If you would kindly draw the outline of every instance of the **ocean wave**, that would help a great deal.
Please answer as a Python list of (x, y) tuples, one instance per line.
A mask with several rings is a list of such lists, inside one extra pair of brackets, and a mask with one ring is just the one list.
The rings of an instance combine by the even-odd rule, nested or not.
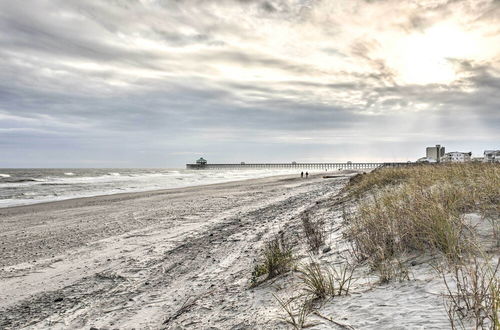
[(145, 172), (125, 170), (118, 172), (110, 172), (114, 169), (104, 169), (100, 170), (77, 170), (74, 176), (66, 175), (71, 172), (35, 170), (32, 176), (24, 170), (17, 175), (13, 172), (9, 174), (13, 177), (0, 176), (0, 208), (8, 206), (45, 202), (73, 198), (106, 195), (122, 192), (133, 192), (184, 187), (225, 182), (279, 174), (284, 174), (279, 171), (250, 170), (246, 171), (241, 170), (229, 171), (195, 171), (175, 170), (161, 171), (145, 170)]
[(69, 176), (71, 176), (76, 175), (72, 172), (66, 172), (68, 173), (64, 173), (64, 175)]
[(42, 183), (39, 185), (44, 186), (62, 186), (73, 185), (70, 183)]
[(0, 178), (8, 178), (12, 176), (8, 174), (4, 174), (0, 173)]
[(20, 193), (16, 195), (15, 194), (15, 198), (24, 198), (33, 199), (39, 196), (36, 193), (32, 192), (23, 192), (25, 193)]
[(39, 181), (31, 178), (21, 178), (19, 179), (8, 179), (3, 181), (3, 182), (10, 183), (16, 183), (31, 182), (35, 182)]

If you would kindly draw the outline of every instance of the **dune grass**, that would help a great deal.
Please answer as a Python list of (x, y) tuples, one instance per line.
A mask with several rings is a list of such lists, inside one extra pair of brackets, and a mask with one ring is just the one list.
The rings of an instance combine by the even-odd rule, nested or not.
[[(446, 267), (438, 269), (447, 287), (447, 311), (452, 329), (474, 327), (500, 329), (499, 316), (500, 296), (498, 276), (499, 263), (498, 258), (498, 238), (500, 207), (500, 164), (478, 163), (412, 166), (397, 168), (383, 168), (366, 175), (356, 177), (346, 188), (346, 197), (353, 205), (351, 213), (343, 212), (348, 226), (346, 236), (351, 240), (354, 254), (359, 261), (367, 261), (379, 275), (381, 283), (397, 278), (407, 277), (407, 267), (400, 259), (407, 254), (441, 254), (444, 258)], [(477, 213), (490, 222), (491, 234), (496, 240), (496, 247), (490, 248), (489, 254), (482, 250), (475, 231), (463, 217), (468, 213)]]
[(311, 252), (318, 253), (320, 247), (325, 244), (326, 237), (326, 233), (325, 224), (323, 219), (311, 219), (309, 213), (304, 212), (301, 217), (302, 228), (304, 233), (304, 238)]
[[(299, 294), (287, 299), (274, 295), (283, 312), (282, 320), (296, 330), (310, 327), (316, 324), (306, 322), (312, 313), (324, 318), (318, 312), (318, 303), (322, 303), (324, 300), (338, 296), (349, 294), (351, 284), (354, 280), (353, 275), (355, 267), (346, 263), (336, 267), (328, 265), (321, 266), (318, 262), (312, 262), (298, 267), (298, 271), (302, 274), (299, 277), (300, 281)], [(328, 320), (342, 327), (347, 327), (329, 318)]]
[(297, 330), (311, 327), (316, 324), (308, 324), (307, 320), (310, 314), (314, 313), (314, 308), (310, 300), (305, 300), (300, 296), (296, 296), (289, 299), (285, 299), (273, 294), (273, 295), (284, 313), (284, 315), (280, 318), (293, 329), (297, 329)]
[(353, 280), (353, 275), (355, 268), (347, 264), (340, 265), (339, 267), (327, 266), (320, 266), (317, 262), (313, 262), (298, 268), (301, 273), (300, 278), (302, 282), (305, 292), (312, 295), (313, 299), (319, 299), (319, 300), (331, 297), (346, 295), (349, 293), (350, 286)]
[(329, 269), (325, 270), (321, 269), (318, 263), (311, 263), (306, 265), (301, 268), (302, 275), (300, 277), (303, 283), (305, 291), (311, 294), (318, 299), (323, 299), (332, 296), (336, 296), (335, 280), (333, 272)]
[(463, 213), (478, 212), (486, 217), (500, 213), (500, 166), (496, 164), (479, 164), (467, 163), (461, 164), (426, 166), (413, 166), (398, 168), (384, 168), (363, 176), (347, 187), (347, 196), (356, 199), (356, 213), (347, 219), (349, 226), (347, 235), (354, 243), (356, 256), (360, 259), (370, 259), (375, 265), (385, 260), (414, 251), (426, 252), (430, 250), (441, 252), (449, 259), (459, 259), (471, 252), (471, 245), (468, 239), (470, 230), (463, 220)]
[[(447, 289), (447, 300), (445, 304), (452, 329), (465, 329), (471, 327), (477, 329), (500, 329), (500, 281), (498, 274), (500, 264), (500, 260), (490, 260), (487, 258), (475, 256), (465, 263), (457, 263), (450, 265), (451, 271), (449, 275), (444, 272), (441, 274)], [(466, 326), (463, 321), (470, 321)]]
[(269, 241), (267, 241), (261, 254), (261, 262), (255, 265), (252, 273), (251, 286), (259, 285), (261, 276), (266, 275), (266, 279), (270, 279), (291, 269), (294, 264), (294, 258), (291, 244), (288, 242), (283, 234), (274, 235)]

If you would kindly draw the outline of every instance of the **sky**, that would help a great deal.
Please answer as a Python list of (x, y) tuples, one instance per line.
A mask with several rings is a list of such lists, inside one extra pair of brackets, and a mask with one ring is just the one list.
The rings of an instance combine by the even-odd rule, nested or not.
[(210, 162), (283, 162), (406, 161), (425, 156), (425, 146), (444, 145), (447, 151), (471, 151), (478, 156), (486, 149), (500, 149), (500, 0), (117, 0), (0, 0), (0, 167), (180, 167), (202, 156)]

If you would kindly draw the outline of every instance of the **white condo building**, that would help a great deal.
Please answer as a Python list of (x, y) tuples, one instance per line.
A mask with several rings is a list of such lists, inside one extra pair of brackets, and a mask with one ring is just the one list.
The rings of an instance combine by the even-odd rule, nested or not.
[(471, 157), (472, 153), (470, 152), (447, 152), (449, 153), (445, 153), (441, 158), (442, 163), (443, 162), (456, 163), (460, 163), (467, 162), (471, 161)]

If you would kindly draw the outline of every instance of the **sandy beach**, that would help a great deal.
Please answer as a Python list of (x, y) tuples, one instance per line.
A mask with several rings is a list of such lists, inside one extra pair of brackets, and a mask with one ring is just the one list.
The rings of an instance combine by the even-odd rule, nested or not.
[[(271, 294), (263, 295), (248, 289), (248, 283), (255, 258), (265, 239), (292, 223), (299, 213), (333, 197), (347, 181), (347, 176), (325, 179), (316, 174), (307, 180), (289, 176), (283, 176), (188, 188), (77, 199), (34, 205), (0, 209), (0, 293), (0, 329), (22, 328), (81, 329), (99, 328), (150, 329), (175, 327), (218, 328), (277, 327), (276, 308)], [(192, 304), (186, 313), (178, 313), (185, 304)]]
[[(300, 268), (312, 263), (328, 266), (356, 264), (350, 252), (351, 245), (345, 238), (346, 223), (343, 219), (342, 190), (354, 174), (344, 172), (324, 179), (319, 173), (306, 179), (294, 176), (281, 176), (186, 188), (84, 198), (41, 204), (0, 209), (0, 329), (289, 329), (284, 310), (276, 300), (302, 296), (303, 289)], [(431, 266), (432, 255), (409, 256), (408, 280), (381, 283), (379, 277), (365, 264), (356, 265), (349, 294), (319, 302), (314, 313), (308, 315), (307, 328), (315, 329), (450, 329), (443, 301), (444, 283)], [(296, 268), (253, 287), (252, 272), (261, 259), (264, 245), (283, 232), (292, 243)], [(312, 255), (305, 242), (301, 219), (306, 212), (312, 219), (324, 221), (328, 234), (319, 254)]]

